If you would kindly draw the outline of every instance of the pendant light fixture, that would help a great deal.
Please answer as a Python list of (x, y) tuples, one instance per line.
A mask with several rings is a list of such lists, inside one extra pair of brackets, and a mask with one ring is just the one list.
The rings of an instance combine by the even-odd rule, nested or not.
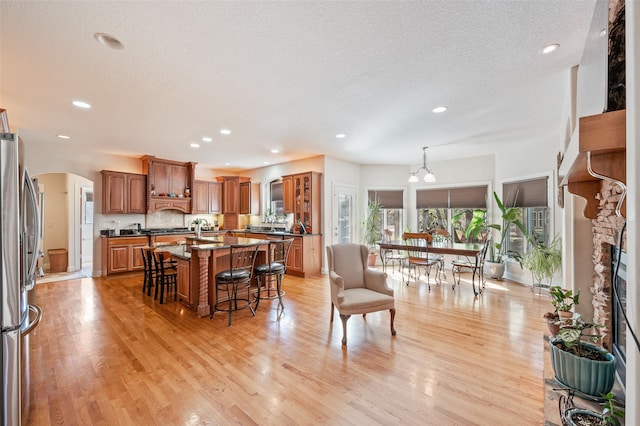
[(426, 173), (423, 177), (424, 182), (431, 183), (436, 181), (436, 177), (427, 166), (427, 160), (426, 151), (428, 147), (423, 147), (423, 166), (419, 168), (416, 172), (410, 173), (410, 176), (407, 182), (414, 183), (420, 182), (418, 176), (423, 169)]

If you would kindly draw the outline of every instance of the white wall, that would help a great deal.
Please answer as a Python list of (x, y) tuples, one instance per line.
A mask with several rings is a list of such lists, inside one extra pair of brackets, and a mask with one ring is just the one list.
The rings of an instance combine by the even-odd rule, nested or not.
[[(638, 219), (638, 212), (640, 212), (640, 192), (638, 188), (640, 177), (640, 117), (640, 1), (626, 1), (626, 52), (627, 116), (627, 178), (628, 188), (627, 213), (627, 253), (634, 254), (640, 252), (640, 229)], [(626, 425), (640, 425), (640, 367), (640, 351), (633, 342), (629, 329), (627, 329), (627, 338), (626, 419)], [(629, 318), (629, 323), (635, 331), (637, 336), (640, 332), (640, 288), (638, 284), (640, 276), (640, 265), (637, 255), (629, 255), (629, 260), (627, 282), (627, 311)]]

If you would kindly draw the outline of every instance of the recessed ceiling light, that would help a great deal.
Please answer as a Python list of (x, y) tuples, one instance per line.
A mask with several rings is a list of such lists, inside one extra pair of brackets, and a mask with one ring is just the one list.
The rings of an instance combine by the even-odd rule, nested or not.
[(232, 163), (227, 162), (223, 165), (228, 166), (232, 165), (230, 164)]
[(70, 139), (70, 136), (58, 134), (57, 137), (61, 139)]
[(212, 142), (213, 139), (210, 137), (204, 137), (203, 136), (202, 141), (207, 142)]
[(603, 28), (600, 32), (599, 34), (600, 36), (604, 36), (607, 35), (607, 28)]
[(270, 152), (274, 154), (276, 154), (280, 152), (279, 149), (271, 149)]
[(268, 161), (264, 161), (263, 164), (266, 165), (270, 164)]
[(80, 108), (87, 109), (91, 108), (91, 106), (89, 103), (82, 101), (77, 100), (72, 102), (73, 105)]
[(336, 138), (341, 139), (346, 137), (346, 134), (342, 133), (339, 133), (335, 135)]
[(232, 133), (231, 132), (229, 129), (222, 129), (221, 128), (220, 133), (224, 135), (228, 135)]
[(94, 38), (101, 44), (106, 47), (113, 49), (119, 50), (124, 49), (124, 45), (120, 41), (114, 37), (108, 34), (104, 33), (95, 33)]
[(435, 107), (432, 111), (434, 113), (441, 113), (447, 111), (448, 107), (444, 106), (437, 106), (439, 107)]
[(191, 142), (190, 147), (195, 148), (199, 148), (200, 146), (200, 144), (196, 143), (192, 143)]
[(554, 51), (559, 48), (559, 44), (552, 44), (545, 46), (541, 51), (542, 54), (548, 54)]

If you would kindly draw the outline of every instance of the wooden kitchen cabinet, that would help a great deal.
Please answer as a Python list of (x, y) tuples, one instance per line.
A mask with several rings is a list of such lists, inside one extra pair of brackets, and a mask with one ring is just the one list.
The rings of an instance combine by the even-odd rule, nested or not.
[(146, 211), (146, 176), (138, 174), (134, 174), (103, 170), (102, 172), (102, 180), (103, 184), (102, 191), (103, 195), (102, 214), (117, 214), (140, 213), (144, 214)]
[(216, 214), (221, 212), (222, 198), (222, 189), (221, 184), (216, 182), (202, 181), (194, 181), (192, 192), (193, 207), (192, 212), (194, 214)]
[(294, 212), (294, 204), (293, 181), (293, 176), (282, 176), (283, 198), (283, 209), (285, 214), (290, 214)]
[(102, 275), (107, 275), (115, 273), (144, 270), (144, 263), (142, 255), (142, 248), (148, 246), (148, 239), (145, 235), (140, 237), (102, 237)]
[(209, 213), (213, 213), (217, 214), (222, 212), (222, 185), (217, 182), (209, 182), (208, 188), (209, 194)]
[[(299, 223), (303, 223), (306, 229), (307, 233), (319, 233), (320, 229), (321, 213), (321, 174), (316, 172), (308, 172), (299, 174), (283, 176), (283, 198), (285, 209), (285, 213), (293, 213), (294, 227), (294, 232), (299, 232)], [(291, 189), (288, 189), (285, 182), (291, 178)], [(286, 209), (291, 206), (291, 210)]]
[(177, 275), (177, 290), (179, 301), (183, 303), (194, 310), (197, 305), (197, 295), (192, 294), (191, 283), (191, 262), (192, 261), (173, 256), (172, 259), (176, 261)]
[[(287, 273), (292, 275), (304, 277), (307, 276), (316, 276), (320, 274), (322, 261), (322, 237), (319, 235), (312, 235), (306, 234), (299, 236), (294, 236), (287, 261)], [(290, 235), (284, 238), (292, 238)]]
[(222, 178), (223, 207), (221, 211), (225, 214), (239, 214), (239, 190), (240, 186), (239, 177), (235, 176), (230, 177), (226, 176)]
[(239, 184), (240, 192), (240, 201), (239, 214), (249, 214), (256, 215), (260, 214), (260, 184), (248, 182), (243, 182)]
[(181, 211), (184, 213), (192, 213), (192, 199), (190, 193), (193, 190), (195, 166), (197, 164), (192, 162), (186, 163), (169, 160), (159, 159), (153, 156), (142, 156), (143, 167), (143, 171), (147, 176), (147, 204), (146, 212), (151, 213), (156, 211), (172, 209)]

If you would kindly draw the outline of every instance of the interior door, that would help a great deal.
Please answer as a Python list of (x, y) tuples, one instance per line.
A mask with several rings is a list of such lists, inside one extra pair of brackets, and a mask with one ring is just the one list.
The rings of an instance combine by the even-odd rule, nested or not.
[(333, 187), (332, 229), (333, 227), (332, 244), (349, 243), (356, 242), (356, 222), (357, 190), (356, 186), (336, 184)]

